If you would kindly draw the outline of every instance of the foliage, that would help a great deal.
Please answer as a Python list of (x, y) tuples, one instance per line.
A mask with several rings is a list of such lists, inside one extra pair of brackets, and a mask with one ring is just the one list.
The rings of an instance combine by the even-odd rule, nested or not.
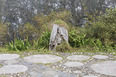
[(46, 21), (48, 23), (49, 22), (61, 19), (61, 20), (65, 21), (68, 20), (69, 15), (70, 17), (70, 12), (65, 10), (66, 11), (58, 12), (52, 11), (50, 14), (46, 15), (40, 14), (42, 15), (36, 15), (33, 19), (35, 22), (42, 26), (42, 25), (46, 24)]
[(63, 43), (59, 45), (56, 47), (56, 51), (60, 52), (64, 52), (69, 51), (67, 52), (71, 51), (71, 48), (69, 44), (65, 42), (63, 42)]
[(32, 19), (33, 23), (29, 22), (28, 22), (22, 26), (20, 26), (20, 28), (18, 32), (19, 32), (19, 36), (23, 39), (26, 39), (24, 38), (29, 37), (29, 40), (37, 40), (41, 35), (42, 37), (43, 30), (45, 33), (47, 29), (50, 33), (51, 32), (53, 25), (54, 23), (55, 25), (55, 23), (59, 25), (64, 26), (67, 28), (68, 28), (68, 27), (65, 21), (67, 21), (70, 14), (70, 12), (65, 10), (65, 11), (60, 12), (52, 11), (50, 14), (46, 15), (43, 14), (34, 16)]
[(28, 39), (24, 40), (26, 41), (19, 39), (15, 38), (14, 42), (12, 41), (13, 42), (9, 42), (9, 44), (7, 46), (8, 49), (10, 50), (19, 51), (17, 50), (21, 51), (29, 49), (30, 45), (31, 46), (29, 42), (28, 43)]
[(49, 46), (49, 44), (51, 32), (47, 31), (45, 33), (44, 31), (42, 35), (39, 39), (38, 37), (37, 43), (39, 44), (35, 44), (36, 46), (36, 48), (48, 48)]
[(86, 28), (87, 32), (86, 30), (87, 33), (87, 37), (89, 38), (91, 38), (100, 39), (98, 40), (99, 44), (101, 44), (106, 48), (110, 46), (111, 46), (111, 44), (116, 42), (116, 9), (111, 9), (106, 11), (108, 12), (104, 15), (100, 17), (98, 17), (98, 20), (91, 23), (91, 26), (87, 26)]
[(90, 43), (90, 39), (88, 39), (86, 38), (86, 34), (82, 33), (81, 34), (79, 33), (77, 32), (79, 31), (73, 30), (69, 32), (69, 42), (72, 47), (80, 47), (84, 45), (86, 45)]
[[(116, 49), (116, 9), (111, 9), (113, 10), (107, 10), (107, 12), (106, 14), (102, 16), (97, 18), (97, 20), (92, 20), (91, 24), (87, 24), (85, 28), (81, 28), (77, 27), (69, 26), (69, 24), (67, 24), (68, 15), (71, 15), (70, 14), (68, 11), (60, 12), (53, 12), (48, 15), (44, 15), (36, 16), (32, 19), (36, 22), (36, 25), (28, 23), (21, 27), (20, 26), (19, 34), (23, 40), (19, 39), (16, 39), (10, 43), (9, 43), (7, 47), (11, 50), (17, 50), (21, 51), (29, 49), (29, 47), (33, 46), (32, 48), (38, 49), (38, 51), (41, 51), (48, 48), (49, 46), (50, 36), (53, 24), (57, 24), (68, 29), (69, 33), (69, 46), (68, 44), (64, 42), (64, 43), (56, 47), (56, 51), (60, 51), (63, 52), (68, 51), (72, 51), (72, 48), (70, 47), (79, 48), (87, 47), (87, 49), (93, 49), (103, 51), (113, 51), (111, 50)], [(4, 35), (6, 35), (5, 32), (7, 29), (6, 27), (0, 26), (1, 27), (0, 30), (2, 34), (2, 31)], [(29, 37), (27, 40), (26, 37)], [(68, 12), (68, 14), (67, 13)]]
[(0, 42), (1, 42), (5, 43), (7, 34), (8, 33), (7, 30), (7, 26), (4, 24), (0, 23)]
[(21, 37), (21, 38), (25, 39), (27, 36), (29, 40), (36, 39), (39, 37), (38, 31), (39, 32), (36, 27), (29, 23), (25, 24), (24, 26), (20, 26), (19, 33)]
[[(57, 21), (64, 22), (62, 21), (68, 22), (70, 16), (70, 12), (65, 10), (66, 11), (58, 12), (52, 11), (50, 14), (46, 15), (40, 14), (42, 15), (36, 15), (33, 19), (34, 22), (38, 28), (41, 32), (44, 30), (45, 26), (48, 28), (48, 30), (50, 26), (48, 25), (52, 25), (49, 23), (53, 23), (55, 21), (56, 22)], [(48, 26), (46, 26), (46, 25), (47, 25)]]
[[(108, 44), (105, 44), (105, 46), (99, 38), (94, 38), (94, 37), (92, 38), (92, 37), (88, 37), (87, 34), (85, 33), (86, 31), (81, 28), (81, 30), (83, 30), (83, 31), (79, 31), (79, 29), (78, 30), (75, 28), (75, 29), (73, 29), (72, 31), (69, 32), (69, 43), (72, 47), (74, 47), (74, 48), (89, 47), (97, 50), (100, 50), (100, 51), (111, 51), (113, 49)], [(82, 32), (81, 34), (80, 32)], [(109, 43), (109, 41), (107, 41)], [(85, 31), (85, 32), (84, 31)]]

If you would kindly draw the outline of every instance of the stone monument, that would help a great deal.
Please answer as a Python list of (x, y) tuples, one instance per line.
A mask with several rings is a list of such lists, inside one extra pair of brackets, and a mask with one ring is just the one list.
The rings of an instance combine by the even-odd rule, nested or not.
[(50, 50), (55, 50), (57, 45), (59, 45), (64, 42), (67, 42), (68, 44), (68, 33), (67, 29), (66, 29), (63, 27), (57, 26), (59, 25), (54, 24), (53, 27), (50, 38), (49, 49)]

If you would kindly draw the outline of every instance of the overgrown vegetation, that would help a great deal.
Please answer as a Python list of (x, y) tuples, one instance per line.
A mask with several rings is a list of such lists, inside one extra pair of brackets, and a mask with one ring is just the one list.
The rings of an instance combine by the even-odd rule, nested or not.
[(50, 38), (51, 32), (47, 31), (45, 32), (43, 32), (42, 36), (39, 38), (38, 39), (37, 43), (38, 43), (37, 47), (42, 48), (43, 48), (43, 47), (48, 49), (49, 45)]
[(76, 46), (76, 48), (85, 47), (85, 48), (88, 47), (95, 49), (93, 50), (104, 51), (111, 51), (116, 49), (116, 9), (111, 9), (106, 11), (108, 12), (103, 15), (96, 18), (97, 20), (94, 19), (90, 21), (89, 20), (90, 24), (86, 24), (86, 27), (82, 28), (75, 28), (75, 27), (71, 29), (71, 31), (69, 33), (69, 42), (71, 46), (75, 48)]
[(30, 46), (31, 48), (31, 45), (30, 44), (28, 40), (29, 39), (23, 40), (15, 38), (14, 43), (13, 41), (8, 43), (7, 47), (9, 50), (18, 51), (28, 50)]
[(104, 15), (97, 18), (99, 20), (93, 20), (95, 21), (90, 24), (92, 25), (88, 25), (86, 28), (87, 36), (87, 38), (94, 38), (98, 40), (95, 41), (98, 46), (102, 48), (101, 49), (105, 50), (105, 49), (113, 47), (115, 50), (116, 46), (115, 48), (116, 42), (116, 9), (111, 9), (106, 11), (108, 12), (104, 14)]
[[(37, 50), (39, 51), (41, 49), (48, 49), (49, 45), (50, 36), (53, 24), (57, 24), (68, 29), (69, 33), (69, 44), (65, 43), (64, 43), (60, 45), (56, 48), (56, 51), (60, 51), (61, 52), (77, 50), (77, 51), (83, 48), (84, 49), (88, 52), (89, 51), (106, 51), (104, 52), (116, 50), (116, 9), (107, 10), (107, 11), (108, 12), (101, 16), (96, 18), (98, 20), (95, 20), (89, 21), (89, 24), (86, 24), (86, 26), (82, 28), (73, 26), (68, 23), (68, 19), (70, 14), (68, 11), (60, 12), (53, 12), (50, 14), (46, 16), (45, 15), (37, 16), (34, 17), (33, 20), (36, 23), (32, 24), (28, 23), (23, 26), (25, 27), (20, 27), (19, 34), (20, 34), (20, 38), (16, 38), (10, 42), (8, 43), (7, 48), (10, 50), (21, 51), (31, 49)], [(6, 27), (2, 27), (0, 30), (0, 32), (4, 32), (4, 37), (6, 32), (5, 32), (7, 28)]]
[(8, 31), (7, 33), (7, 26), (4, 24), (0, 23), (0, 42), (2, 43), (6, 43), (4, 42), (8, 39), (6, 39)]

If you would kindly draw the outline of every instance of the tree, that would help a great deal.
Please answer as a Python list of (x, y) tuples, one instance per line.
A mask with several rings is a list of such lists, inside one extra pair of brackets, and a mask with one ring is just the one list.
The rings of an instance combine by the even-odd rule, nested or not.
[[(115, 7), (116, 7), (116, 0), (0, 0), (0, 20), (1, 18), (4, 22), (8, 22), (10, 23), (9, 28), (9, 33), (10, 33), (12, 37), (16, 37), (18, 36), (18, 32), (17, 32), (21, 24), (23, 27), (27, 22), (31, 22), (29, 23), (34, 24), (35, 22), (32, 18), (36, 15), (42, 15), (40, 14), (47, 15), (53, 11), (57, 11), (55, 12), (67, 10), (71, 12), (72, 16), (72, 18), (70, 18), (70, 22), (74, 25), (79, 26), (81, 25), (79, 24), (81, 21), (82, 20), (86, 17), (90, 18), (89, 17), (90, 14), (93, 17), (99, 16), (100, 14), (105, 13), (106, 8)], [(35, 25), (37, 24), (33, 25), (33, 26), (37, 26)], [(82, 22), (84, 22), (83, 20)]]

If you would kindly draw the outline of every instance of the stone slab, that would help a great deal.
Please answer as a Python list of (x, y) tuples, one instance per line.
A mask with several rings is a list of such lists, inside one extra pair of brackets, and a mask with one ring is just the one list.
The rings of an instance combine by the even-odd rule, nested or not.
[(44, 77), (48, 77), (46, 76), (53, 77), (58, 77), (58, 76), (57, 72), (53, 71), (46, 71), (42, 73)]
[(0, 54), (0, 60), (12, 60), (20, 57), (18, 54)]
[(67, 73), (61, 72), (59, 72), (58, 75), (58, 77), (80, 77), (74, 74)]
[(67, 59), (72, 60), (76, 60), (80, 61), (90, 59), (90, 57), (89, 56), (79, 55), (71, 55), (73, 56), (68, 56)]
[(85, 76), (82, 77), (97, 77), (99, 76), (89, 75), (87, 75)]
[(101, 62), (91, 65), (91, 67), (95, 72), (107, 75), (116, 76), (116, 61), (103, 61), (105, 62)]
[(10, 65), (20, 62), (17, 60), (8, 60), (3, 62), (6, 63), (4, 64)]
[(50, 63), (54, 63), (62, 60), (62, 57), (61, 57), (54, 55), (44, 54), (40, 54), (38, 55), (33, 55), (25, 57), (24, 58), (25, 61), (33, 63), (41, 63), (45, 64)]
[(94, 55), (93, 58), (100, 59), (107, 59), (109, 57), (105, 55)]
[(79, 62), (66, 62), (64, 65), (68, 67), (80, 67), (84, 65), (83, 63)]
[(8, 65), (6, 66), (2, 66), (4, 67), (0, 68), (0, 74), (8, 74), (21, 73), (27, 71), (28, 69), (26, 66), (22, 65)]

